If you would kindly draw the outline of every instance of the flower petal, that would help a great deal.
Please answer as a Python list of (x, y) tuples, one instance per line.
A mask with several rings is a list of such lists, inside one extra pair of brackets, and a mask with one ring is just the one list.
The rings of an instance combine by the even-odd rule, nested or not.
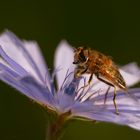
[[(127, 105), (131, 105), (131, 104), (140, 102), (140, 88), (131, 88), (133, 89), (129, 89), (128, 92), (129, 93), (126, 93), (122, 91), (117, 91), (116, 98), (116, 102), (119, 103), (125, 103)], [(105, 94), (97, 94), (96, 96), (88, 100), (99, 102), (98, 103), (100, 102), (103, 103), (105, 98)], [(109, 105), (110, 102), (113, 103), (112, 101), (114, 94), (114, 92), (109, 92), (108, 94), (106, 103), (108, 103)]]
[[(23, 68), (17, 63), (8, 56), (4, 51), (0, 45), (0, 55), (5, 61), (6, 62), (18, 73), (22, 76), (26, 75), (27, 73), (24, 68)], [(4, 64), (4, 63), (3, 62), (3, 64)]]
[(52, 106), (54, 103), (54, 99), (52, 95), (47, 88), (48, 87), (44, 87), (37, 82), (33, 77), (29, 76), (23, 77), (23, 78), (21, 77), (13, 71), (12, 70), (7, 68), (7, 67), (4, 66), (6, 65), (0, 65), (0, 70), (2, 67), (2, 71), (0, 71), (0, 80), (4, 81), (4, 82), (13, 87), (19, 91), (24, 95), (37, 102), (41, 104)]
[(20, 80), (21, 84), (29, 90), (29, 94), (30, 93), (36, 97), (37, 101), (41, 103), (42, 104), (53, 106), (55, 103), (53, 95), (51, 94), (48, 88), (43, 86), (39, 83), (32, 77), (31, 76), (28, 76), (24, 77)]
[(31, 57), (38, 68), (39, 72), (40, 70), (41, 76), (42, 76), (44, 80), (46, 85), (49, 89), (51, 92), (51, 85), (50, 78), (51, 80), (50, 74), (48, 70), (48, 67), (46, 65), (40, 49), (38, 45), (35, 41), (25, 41), (24, 39), (23, 44), (24, 42), (24, 46), (27, 51)]
[(16, 37), (11, 33), (7, 31), (5, 32), (2, 34), (1, 34), (0, 38), (0, 42), (1, 48), (6, 54), (8, 57), (9, 57), (19, 65), (23, 64), (22, 65), (22, 67), (26, 70), (28, 71), (28, 69), (32, 69), (29, 64), (22, 52), (20, 46), (19, 48), (19, 44), (17, 43), (19, 40), (14, 38)]
[(57, 79), (58, 88), (60, 89), (63, 82), (65, 78), (65, 77), (68, 70), (70, 74), (73, 70), (74, 71), (75, 66), (72, 64), (73, 60), (73, 50), (69, 44), (65, 41), (61, 41), (56, 50), (54, 64), (56, 70), (60, 70), (56, 73)]
[(110, 113), (107, 109), (106, 111), (106, 106), (104, 105), (94, 105), (90, 102), (88, 102), (79, 104), (78, 103), (73, 106), (72, 111), (74, 115), (75, 116), (84, 117), (88, 119), (99, 121), (112, 122), (121, 124), (119, 123), (125, 123), (126, 119), (125, 121), (125, 118), (121, 119), (120, 118), (119, 119), (120, 115), (116, 115), (115, 112), (111, 111), (113, 112), (110, 111)]
[[(79, 111), (78, 112), (79, 108), (82, 108), (82, 106), (80, 107), (76, 110), (73, 109), (72, 112), (74, 116), (83, 117), (87, 119), (94, 120), (94, 121), (98, 121), (109, 122), (118, 124), (122, 125), (126, 125), (140, 130), (140, 124), (139, 126), (140, 120), (140, 112), (139, 108), (140, 106), (136, 108), (139, 110), (120, 110), (119, 115), (115, 114), (114, 110), (112, 108), (111, 110), (107, 109), (107, 106), (104, 106), (96, 105), (91, 108), (95, 108), (93, 109), (88, 109), (91, 107), (87, 107), (87, 112), (86, 110), (82, 112), (81, 110)], [(138, 123), (137, 128), (136, 125), (135, 127), (136, 123)], [(119, 106), (118, 107), (119, 109)]]
[[(140, 120), (138, 118), (137, 121), (133, 122), (134, 123), (130, 123), (127, 125), (137, 130), (140, 130)], [(139, 117), (140, 117), (140, 116), (139, 115)]]
[[(104, 98), (97, 99), (97, 98), (93, 101), (86, 101), (82, 103), (78, 103), (73, 106), (72, 110), (75, 115), (75, 116), (79, 116), (91, 119), (92, 120), (103, 121), (107, 122), (111, 122), (124, 125), (127, 125), (136, 129), (140, 130), (140, 89), (132, 89), (129, 93), (134, 95), (137, 99), (139, 101), (136, 101), (131, 98), (127, 96), (121, 92), (117, 94), (118, 96), (116, 99), (117, 106), (119, 113), (119, 115), (115, 114), (115, 109), (113, 101), (113, 93), (110, 93), (109, 96), (109, 100), (108, 98), (106, 104), (104, 104)], [(103, 97), (103, 95), (101, 96)]]
[[(45, 78), (45, 66), (42, 58), (40, 53), (37, 48), (37, 45), (36, 45), (32, 43), (22, 42), (12, 33), (8, 31), (5, 31), (0, 37), (0, 43), (1, 47), (6, 54), (7, 56), (24, 69), (30, 74), (34, 76), (40, 83), (44, 84)], [(47, 70), (46, 68), (46, 73), (48, 73)], [(34, 55), (36, 56), (33, 57), (33, 55)], [(34, 58), (37, 57), (37, 59)], [(40, 63), (40, 65), (37, 64)], [(28, 48), (31, 47), (30, 49)], [(28, 52), (31, 51), (30, 53)], [(4, 57), (3, 59), (5, 59)], [(37, 60), (38, 58), (38, 62)], [(31, 54), (32, 52), (32, 55)]]
[(7, 72), (3, 72), (1, 73), (0, 74), (0, 80), (4, 81), (4, 82), (13, 87), (25, 95), (31, 99), (36, 100), (36, 101), (38, 100), (34, 97), (35, 96), (27, 92), (29, 91), (25, 88), (27, 87), (25, 87), (20, 83), (18, 78), (16, 76), (16, 78), (12, 76), (16, 74), (15, 73), (11, 74), (13, 72), (9, 73)]
[(43, 58), (39, 49), (36, 43), (32, 42), (25, 42), (27, 41), (22, 42), (12, 33), (8, 31), (5, 31), (0, 37), (0, 57), (1, 55), (0, 62), (0, 79), (15, 88), (20, 91), (25, 95), (39, 103), (47, 105), (49, 104), (53, 104), (53, 100), (52, 87), (50, 80), (50, 76), (46, 66), (45, 65)]
[(123, 75), (124, 79), (126, 82), (127, 87), (133, 86), (134, 85), (140, 81), (140, 75), (138, 76), (137, 76), (133, 74), (128, 73), (122, 70), (120, 70), (121, 74)]
[(133, 62), (134, 63), (130, 63), (124, 66), (120, 69), (120, 71), (123, 76), (125, 81), (126, 81), (126, 85), (129, 87), (130, 86), (132, 86), (140, 81), (140, 69), (137, 64)]
[(12, 69), (6, 66), (5, 64), (1, 63), (0, 64), (0, 74), (6, 73), (14, 77), (15, 78), (17, 78), (21, 76)]
[(136, 76), (140, 74), (140, 69), (136, 62), (130, 62), (132, 63), (128, 63), (128, 64), (121, 67), (121, 70), (122, 68), (125, 72), (126, 71), (131, 74), (136, 75)]
[[(96, 112), (94, 111), (78, 113), (77, 116), (81, 117), (85, 117), (85, 118), (98, 121), (109, 122), (118, 124), (122, 125), (126, 125), (134, 128), (140, 130), (140, 124), (139, 126), (140, 121), (140, 117), (138, 116), (137, 118), (137, 114), (134, 113), (136, 112), (132, 113), (134, 112), (128, 113), (121, 113), (118, 115), (109, 111), (103, 110), (98, 112)], [(137, 122), (138, 124), (136, 127)]]

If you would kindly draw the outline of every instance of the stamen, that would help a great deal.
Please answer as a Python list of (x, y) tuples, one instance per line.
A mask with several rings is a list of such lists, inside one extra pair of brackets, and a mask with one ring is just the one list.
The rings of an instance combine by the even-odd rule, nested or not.
[(60, 88), (60, 90), (64, 89), (65, 87), (64, 86), (66, 82), (66, 81), (68, 78), (73, 72), (70, 72), (69, 74), (69, 68), (66, 73), (66, 75), (64, 80)]
[(75, 92), (77, 88), (77, 81), (73, 80), (69, 85), (66, 89), (65, 87), (65, 93), (68, 95), (72, 95), (76, 96), (76, 92)]
[[(77, 94), (77, 92), (76, 92), (78, 89), (79, 82), (81, 78), (74, 78), (74, 72), (70, 72), (69, 74), (69, 68), (66, 73), (65, 78), (61, 86), (60, 90), (64, 90), (63, 94), (64, 93), (69, 95), (73, 95), (76, 96)], [(73, 76), (71, 80), (69, 77), (72, 76), (73, 73)]]
[(53, 83), (57, 72), (59, 72), (62, 68), (59, 67), (53, 70), (55, 71), (52, 72), (52, 76), (51, 81)]
[[(84, 93), (84, 88), (81, 88), (80, 86), (80, 89), (78, 89), (77, 94), (79, 96), (77, 96), (75, 100), (80, 100), (81, 97)], [(84, 86), (81, 86), (84, 87), (86, 84), (86, 78), (82, 77), (82, 78), (84, 81)], [(79, 91), (82, 89), (82, 92)], [(78, 93), (79, 93), (80, 94), (78, 94)]]
[[(48, 72), (46, 70), (44, 82), (45, 86), (45, 88), (49, 88), (47, 89), (51, 91), (50, 92), (54, 95), (55, 91), (53, 90), (55, 90), (54, 86), (52, 82), (48, 77)], [(47, 80), (48, 79), (50, 80)]]
[[(93, 83), (90, 87), (89, 85), (88, 88), (85, 92), (85, 90), (87, 86), (85, 86), (86, 84), (86, 78), (84, 78), (84, 86), (81, 87), (83, 88), (80, 88), (77, 92), (80, 92), (80, 93), (78, 97), (74, 99), (79, 101), (82, 102), (86, 101), (90, 99), (94, 96), (95, 96), (96, 92), (97, 93), (99, 94), (100, 90), (94, 91), (92, 91), (92, 89), (94, 85)], [(80, 91), (82, 89), (83, 89), (81, 92)], [(77, 93), (77, 94), (78, 94), (79, 93)], [(87, 96), (87, 97), (86, 98), (86, 96)]]
[[(54, 94), (55, 93), (54, 80), (55, 77), (57, 72), (61, 70), (59, 69), (55, 69), (53, 73), (52, 72), (51, 80), (49, 75), (48, 77), (48, 73), (46, 70), (44, 82), (45, 84), (45, 88), (51, 88), (48, 90), (52, 91), (50, 92)], [(50, 85), (50, 87), (47, 86)], [(50, 80), (47, 80), (48, 79)]]
[[(89, 86), (87, 90), (86, 91), (85, 93), (84, 91), (84, 95), (83, 93), (79, 100), (80, 101), (82, 101), (87, 94), (88, 96), (88, 93), (90, 93), (92, 86), (91, 87)], [(91, 95), (90, 94), (90, 96), (91, 96)], [(85, 99), (86, 99), (86, 98), (85, 97)]]
[(93, 95), (94, 97), (96, 93), (97, 93), (99, 97), (101, 95), (99, 94), (101, 91), (101, 89), (98, 90), (91, 93), (91, 94), (85, 101), (92, 99), (93, 99)]
[[(97, 97), (102, 95), (99, 94), (103, 91), (102, 90), (101, 88), (97, 90), (96, 93), (98, 94)], [(90, 99), (93, 99), (95, 97), (95, 93), (94, 95), (93, 93)], [(94, 90), (94, 92), (95, 92), (95, 91)]]

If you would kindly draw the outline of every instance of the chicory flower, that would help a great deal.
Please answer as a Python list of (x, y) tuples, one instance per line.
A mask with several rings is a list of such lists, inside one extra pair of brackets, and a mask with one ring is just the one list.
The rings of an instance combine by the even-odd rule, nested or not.
[[(51, 134), (48, 134), (48, 139), (57, 139), (58, 134), (59, 130), (64, 123), (68, 120), (81, 118), (86, 120), (110, 122), (122, 125), (126, 125), (135, 129), (140, 130), (140, 88), (132, 88), (128, 89), (130, 96), (126, 95), (123, 91), (117, 91), (117, 95), (116, 100), (117, 106), (119, 113), (118, 115), (115, 114), (115, 110), (114, 105), (112, 100), (113, 96), (113, 88), (110, 89), (107, 99), (106, 103), (104, 103), (105, 94), (109, 86), (95, 78), (94, 76), (93, 81), (91, 86), (85, 88), (81, 88), (86, 84), (88, 77), (87, 73), (83, 77), (76, 79), (74, 77), (74, 73), (75, 65), (72, 64), (73, 60), (73, 49), (66, 41), (62, 41), (58, 46), (56, 50), (54, 62), (55, 68), (54, 73), (51, 75), (45, 63), (37, 43), (33, 41), (27, 41), (18, 39), (14, 34), (9, 31), (6, 31), (0, 35), (0, 79), (9, 85), (13, 87), (19, 91), (24, 95), (33, 100), (39, 104), (57, 115), (57, 119), (51, 124), (48, 131)], [(128, 87), (132, 86), (140, 81), (140, 70), (136, 63), (131, 63), (120, 68), (120, 71), (124, 78)], [(54, 85), (54, 77), (56, 77), (57, 83), (57, 89)], [(130, 97), (132, 96), (137, 99), (137, 101)]]

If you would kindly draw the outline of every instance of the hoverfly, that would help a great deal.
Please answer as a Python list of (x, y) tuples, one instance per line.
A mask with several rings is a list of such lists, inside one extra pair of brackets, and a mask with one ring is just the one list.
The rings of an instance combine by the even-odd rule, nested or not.
[[(109, 87), (110, 89), (110, 86), (114, 87), (114, 92), (113, 101), (115, 109), (116, 114), (118, 114), (119, 113), (117, 107), (115, 99), (116, 99), (116, 87), (117, 87), (125, 91), (127, 91), (126, 84), (124, 79), (119, 71), (117, 66), (114, 63), (110, 57), (103, 54), (97, 51), (90, 48), (80, 47), (78, 47), (74, 52), (74, 60), (73, 64), (76, 64), (77, 66), (76, 70), (75, 71), (75, 77), (79, 77), (85, 73), (90, 74), (90, 78), (89, 78), (87, 86), (89, 85), (94, 75), (101, 81), (109, 85)], [(108, 90), (105, 95), (105, 100), (106, 100), (109, 89)], [(103, 102), (105, 103), (105, 101)]]

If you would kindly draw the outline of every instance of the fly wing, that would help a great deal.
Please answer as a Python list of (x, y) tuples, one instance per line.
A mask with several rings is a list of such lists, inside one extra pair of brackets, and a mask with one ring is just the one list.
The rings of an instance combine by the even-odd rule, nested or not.
[(126, 86), (125, 81), (123, 77), (119, 71), (117, 67), (117, 66), (112, 63), (112, 65), (105, 65), (100, 72), (99, 76), (103, 81), (104, 79), (104, 82), (109, 84), (113, 86), (115, 86), (121, 89), (126, 90)]

